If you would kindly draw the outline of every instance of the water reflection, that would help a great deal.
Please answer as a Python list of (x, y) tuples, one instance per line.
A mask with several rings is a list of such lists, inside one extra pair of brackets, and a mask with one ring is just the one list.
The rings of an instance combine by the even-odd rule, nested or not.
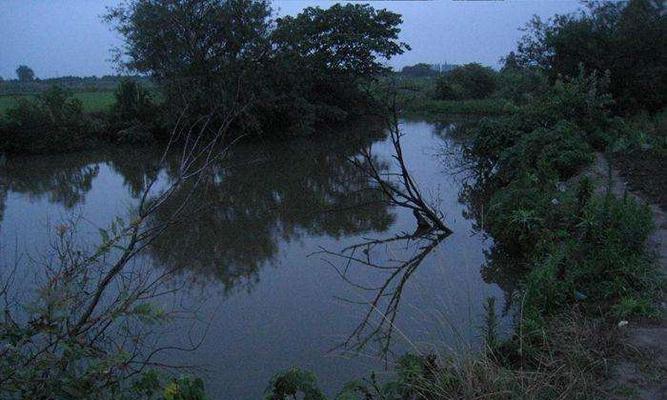
[(100, 158), (94, 154), (76, 154), (71, 157), (55, 156), (48, 157), (22, 158), (9, 161), (0, 167), (0, 185), (3, 197), (9, 192), (19, 193), (27, 196), (32, 199), (37, 199), (43, 196), (47, 197), (49, 202), (61, 204), (66, 208), (71, 208), (85, 201), (85, 194), (91, 189), (93, 181), (99, 173), (99, 167), (96, 163)]
[[(358, 135), (340, 131), (336, 137), (297, 141), (288, 144), (258, 143), (236, 147), (230, 157), (203, 178), (185, 220), (171, 227), (146, 253), (146, 268), (177, 269), (182, 273), (174, 277), (175, 286), (194, 280), (196, 290), (183, 290), (186, 306), (195, 305), (202, 316), (211, 316), (205, 342), (197, 352), (175, 355), (171, 362), (208, 367), (206, 384), (213, 398), (258, 398), (274, 371), (297, 366), (314, 371), (331, 391), (385, 363), (377, 359), (332, 357), (327, 351), (348, 338), (346, 349), (352, 350), (367, 342), (367, 349), (387, 349), (400, 353), (410, 349), (399, 337), (403, 335), (416, 342), (442, 343), (444, 348), (452, 348), (458, 339), (476, 343), (482, 302), (488, 295), (503, 297), (496, 285), (486, 285), (480, 276), (480, 266), (485, 263), (484, 251), (489, 243), (482, 236), (469, 234), (484, 227), (468, 217), (482, 215), (476, 205), (462, 205), (461, 185), (443, 170), (433, 151), (454, 136), (453, 129), (421, 122), (405, 124), (405, 150), (417, 181), (438, 196), (454, 234), (444, 239), (435, 235), (414, 235), (415, 219), (410, 210), (387, 207), (378, 191), (347, 159), (372, 142), (379, 158), (389, 160), (392, 146), (382, 136), (361, 126)], [(48, 244), (48, 235), (40, 230), (42, 219), (79, 211), (102, 227), (132, 206), (151, 178), (159, 175), (161, 184), (170, 182), (176, 162), (160, 172), (155, 167), (161, 149), (125, 148), (92, 153), (13, 160), (0, 167), (0, 205), (5, 204), (2, 238), (28, 242), (38, 250)], [(316, 257), (307, 257), (323, 247), (338, 252), (346, 248), (361, 260), (370, 257), (374, 267), (340, 269), (342, 259), (332, 258), (341, 274)], [(190, 191), (186, 188), (176, 192), (152, 223), (159, 226)], [(484, 278), (509, 288), (512, 279), (503, 280), (504, 269), (484, 269)], [(182, 345), (183, 330), (160, 337), (170, 344)], [(439, 325), (440, 312), (447, 315), (452, 331)], [(335, 299), (364, 300), (361, 305), (351, 305)], [(97, 229), (91, 229), (90, 240), (99, 240)], [(474, 181), (470, 181), (470, 193), (477, 193)], [(380, 238), (381, 242), (367, 241), (365, 237)], [(209, 300), (199, 308), (199, 297)]]
[[(455, 151), (460, 157), (453, 157), (448, 153), (449, 149), (444, 149), (445, 158), (449, 163), (448, 167), (458, 175), (460, 182), (459, 200), (464, 207), (461, 214), (471, 221), (474, 232), (478, 234), (488, 235), (485, 222), (491, 209), (490, 205), (492, 196), (497, 190), (500, 184), (495, 174), (494, 165), (485, 155), (476, 153), (466, 140), (459, 140), (460, 148)], [(518, 290), (519, 284), (523, 276), (528, 270), (528, 261), (509, 244), (495, 241), (493, 246), (483, 251), (485, 260), (481, 267), (481, 275), (485, 282), (498, 285), (502, 289), (504, 297), (504, 314), (508, 313), (512, 306), (514, 297)], [(443, 130), (443, 132), (459, 132), (458, 127), (450, 127)], [(469, 130), (475, 126), (476, 122), (469, 122), (463, 130)]]
[[(363, 350), (370, 344), (375, 344), (380, 355), (386, 359), (392, 351), (392, 340), (396, 327), (395, 323), (404, 289), (411, 277), (427, 257), (451, 232), (442, 232), (431, 230), (425, 232), (418, 230), (412, 234), (403, 234), (383, 239), (369, 239), (344, 248), (339, 252), (324, 250), (319, 253), (334, 259), (329, 261), (343, 280), (351, 286), (370, 295), (367, 301), (357, 301), (346, 297), (340, 300), (361, 305), (367, 309), (356, 327), (339, 347), (357, 352)], [(376, 271), (384, 277), (375, 284), (361, 281), (356, 270), (361, 269)]]
[[(222, 283), (226, 292), (238, 285), (247, 289), (256, 282), (259, 268), (273, 259), (279, 251), (279, 243), (296, 240), (305, 235), (325, 235), (337, 238), (360, 233), (385, 231), (394, 219), (382, 201), (382, 193), (369, 183), (364, 174), (346, 160), (369, 143), (383, 137), (376, 131), (368, 132), (362, 124), (342, 142), (325, 139), (295, 141), (288, 143), (257, 143), (237, 147), (231, 156), (218, 164), (201, 179), (194, 193), (187, 184), (172, 195), (153, 217), (152, 224), (157, 227), (169, 220), (174, 208), (183, 204), (185, 196), (192, 196), (183, 219), (165, 231), (148, 250), (149, 255), (163, 268), (183, 271), (193, 281), (209, 282), (213, 278)], [(155, 167), (161, 154), (158, 148), (124, 149), (92, 153), (10, 160), (1, 170), (0, 217), (7, 191), (24, 194), (35, 200), (45, 196), (51, 202), (70, 208), (83, 203), (102, 165), (107, 165), (122, 178), (131, 197), (137, 198), (156, 174), (164, 173), (169, 181), (178, 167), (178, 159), (171, 160), (166, 171), (158, 171)]]
[[(288, 242), (299, 238), (304, 234), (337, 237), (366, 232), (377, 232), (387, 230), (393, 218), (381, 201), (381, 195), (354, 166), (346, 161), (346, 157), (356, 154), (362, 143), (350, 143), (332, 148), (332, 144), (322, 141), (316, 147), (310, 142), (297, 142), (256, 149), (242, 149), (204, 178), (198, 187), (192, 202), (197, 208), (196, 212), (160, 237), (151, 249), (151, 253), (161, 265), (195, 272), (194, 276), (203, 280), (218, 279), (228, 290), (238, 285), (248, 288), (256, 281), (258, 268), (273, 259), (279, 250), (277, 242)], [(191, 193), (188, 187), (173, 195), (169, 202), (156, 214), (154, 223), (158, 225), (171, 214), (172, 208), (182, 204), (182, 197)]]

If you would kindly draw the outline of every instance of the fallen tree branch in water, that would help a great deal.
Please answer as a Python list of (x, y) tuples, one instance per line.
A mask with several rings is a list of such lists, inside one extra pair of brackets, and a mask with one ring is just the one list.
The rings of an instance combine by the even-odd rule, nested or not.
[(407, 167), (401, 142), (403, 134), (400, 129), (399, 114), (395, 92), (391, 97), (390, 104), (387, 108), (388, 112), (387, 126), (393, 150), (392, 157), (399, 168), (399, 172), (383, 172), (372, 153), (372, 147), (366, 147), (361, 152), (361, 159), (353, 157), (349, 160), (366, 173), (370, 179), (376, 183), (388, 199), (390, 204), (411, 209), (417, 221), (418, 228), (416, 233), (428, 231), (431, 227), (448, 234), (453, 232), (445, 225), (443, 214), (430, 205), (424, 198), (415, 181), (411, 175)]

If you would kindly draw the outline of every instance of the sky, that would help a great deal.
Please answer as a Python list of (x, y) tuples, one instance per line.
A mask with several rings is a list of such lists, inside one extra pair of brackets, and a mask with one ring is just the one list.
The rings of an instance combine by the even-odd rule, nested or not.
[[(513, 49), (522, 34), (519, 30), (534, 14), (547, 18), (557, 13), (573, 12), (581, 6), (577, 0), (502, 0), (496, 1), (474, 0), (444, 0), (440, 1), (372, 1), (375, 8), (386, 8), (404, 15), (400, 39), (411, 46), (412, 50), (391, 60), (389, 64), (396, 68), (421, 62), (461, 64), (475, 62), (497, 67), (500, 58)], [(115, 5), (118, 0), (0, 0), (0, 78), (15, 78), (15, 68), (22, 64), (29, 65), (40, 79), (66, 75), (85, 76), (110, 74), (115, 72), (109, 49), (121, 45), (123, 40), (101, 20), (107, 6)], [(278, 15), (296, 14), (306, 6), (329, 7), (334, 1), (273, 0), (272, 6)]]

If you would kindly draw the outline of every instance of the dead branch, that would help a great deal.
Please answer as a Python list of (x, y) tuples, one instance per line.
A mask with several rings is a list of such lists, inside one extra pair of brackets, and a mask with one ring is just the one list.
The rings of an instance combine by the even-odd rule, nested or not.
[[(325, 262), (332, 266), (343, 280), (354, 288), (371, 294), (371, 298), (366, 301), (356, 301), (345, 298), (338, 299), (346, 302), (368, 306), (360, 322), (341, 344), (333, 349), (343, 348), (361, 352), (370, 342), (379, 343), (379, 353), (386, 358), (391, 353), (391, 345), (395, 328), (395, 321), (398, 313), (403, 291), (408, 281), (424, 260), (450, 233), (432, 230), (421, 235), (409, 234), (400, 234), (387, 239), (370, 239), (347, 247), (340, 252), (334, 252), (324, 249), (315, 254), (323, 254)], [(374, 260), (374, 249), (384, 246), (387, 251), (389, 245), (404, 244), (406, 249), (411, 247), (417, 249), (413, 255), (405, 259)], [(371, 286), (359, 284), (351, 277), (352, 269), (360, 267), (373, 269), (389, 275), (378, 286)], [(338, 265), (326, 257), (342, 260), (342, 264)]]
[(431, 227), (446, 233), (452, 232), (444, 222), (444, 215), (429, 204), (423, 196), (417, 184), (411, 175), (406, 163), (401, 142), (403, 134), (400, 129), (399, 116), (399, 110), (396, 98), (396, 90), (388, 96), (389, 100), (387, 107), (387, 124), (389, 135), (393, 148), (392, 158), (398, 167), (399, 172), (386, 172), (379, 166), (370, 146), (365, 148), (361, 152), (361, 160), (357, 157), (350, 158), (351, 162), (363, 171), (373, 181), (377, 184), (387, 198), (390, 204), (411, 209), (416, 217), (419, 229), (426, 230)]

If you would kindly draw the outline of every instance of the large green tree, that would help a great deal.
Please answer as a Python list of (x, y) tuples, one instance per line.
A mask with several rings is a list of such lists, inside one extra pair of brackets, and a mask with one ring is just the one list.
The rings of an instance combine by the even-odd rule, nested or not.
[(352, 114), (362, 113), (369, 104), (369, 97), (359, 88), (388, 70), (382, 62), (405, 51), (408, 46), (398, 40), (399, 27), (402, 21), (400, 15), (384, 10), (376, 10), (369, 5), (353, 4), (342, 5), (336, 4), (327, 9), (309, 7), (297, 15), (277, 19), (271, 39), (275, 50), (270, 58), (271, 72), (267, 79), (270, 84), (269, 95), (262, 97), (259, 114), (265, 125), (273, 126), (287, 133), (310, 131), (320, 122), (328, 123), (346, 118)]
[(265, 0), (132, 0), (128, 4), (111, 9), (106, 18), (125, 39), (125, 46), (118, 51), (118, 59), (130, 70), (152, 76), (164, 88), (168, 105), (195, 115), (215, 110), (224, 112), (235, 106), (243, 105), (244, 112), (238, 123), (243, 128), (259, 131), (274, 129), (289, 131), (309, 131), (317, 122), (343, 116), (358, 106), (359, 84), (386, 71), (381, 62), (403, 52), (408, 46), (398, 41), (400, 15), (384, 10), (376, 10), (367, 5), (335, 5), (328, 9), (308, 8), (298, 15), (271, 20), (271, 9)]
[(521, 66), (541, 68), (554, 80), (561, 76), (574, 76), (578, 73), (580, 64), (588, 71), (609, 71), (611, 76), (610, 89), (620, 109), (630, 111), (643, 108), (654, 111), (664, 107), (667, 94), (667, 21), (664, 2), (660, 0), (631, 0), (618, 2), (588, 2), (585, 10), (575, 14), (557, 15), (546, 22), (536, 17), (527, 26), (525, 35), (518, 45), (517, 58)]
[[(162, 86), (169, 105), (181, 110), (187, 108), (192, 115), (217, 110), (226, 112), (236, 104), (254, 82), (253, 75), (261, 65), (269, 50), (270, 7), (265, 0), (134, 0), (110, 9), (105, 17), (125, 39), (124, 47), (116, 50), (116, 59), (130, 71), (148, 75)], [(243, 87), (245, 92), (239, 92), (238, 87)]]
[(277, 28), (272, 35), (278, 51), (291, 54), (320, 70), (330, 73), (343, 74), (355, 77), (370, 77), (386, 70), (381, 63), (382, 59), (388, 59), (404, 51), (408, 46), (398, 41), (399, 26), (402, 22), (400, 15), (383, 9), (377, 10), (366, 4), (336, 4), (327, 9), (316, 7), (308, 7), (295, 17), (288, 16), (277, 20)]

